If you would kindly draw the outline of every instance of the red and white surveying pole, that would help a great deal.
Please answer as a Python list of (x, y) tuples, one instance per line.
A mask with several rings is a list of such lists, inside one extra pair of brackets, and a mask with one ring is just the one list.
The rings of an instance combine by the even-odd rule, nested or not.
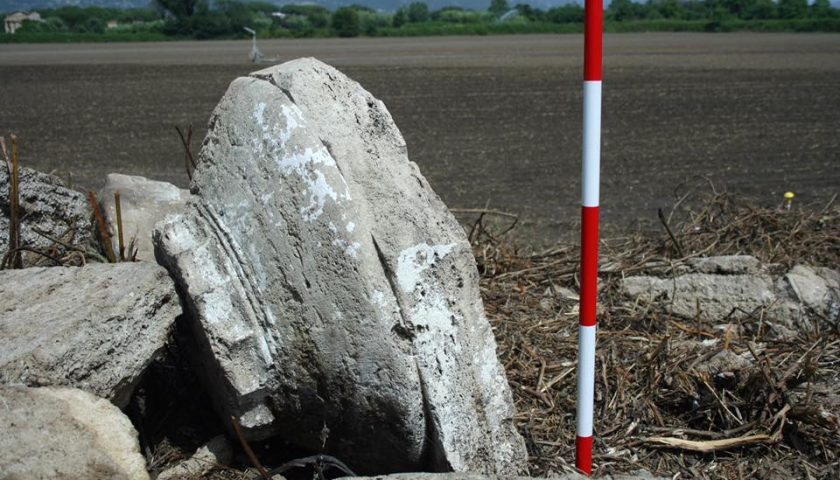
[(603, 0), (585, 0), (585, 13), (583, 111), (582, 203), (581, 252), (578, 373), (577, 400), (576, 467), (587, 474), (592, 473), (593, 426), (595, 373), (597, 282), (599, 231), (599, 206), (601, 110), (603, 12)]

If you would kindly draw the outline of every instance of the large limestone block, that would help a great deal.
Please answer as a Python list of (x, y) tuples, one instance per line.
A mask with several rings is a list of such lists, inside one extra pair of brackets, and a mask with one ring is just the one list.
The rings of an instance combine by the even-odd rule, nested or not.
[(0, 338), (4, 339), (0, 352), (0, 384), (25, 384), (30, 386), (61, 385), (76, 387), (110, 400), (120, 407), (127, 405), (130, 395), (148, 365), (163, 348), (170, 329), (181, 310), (174, 286), (165, 269), (152, 263), (122, 263), (118, 264), (90, 264), (84, 267), (35, 268), (0, 271)]
[(335, 454), (359, 470), (383, 472), (423, 468), (509, 474), (521, 469), (527, 453), (513, 423), (512, 399), (480, 297), (477, 270), (463, 230), (408, 157), (405, 143), (384, 105), (344, 74), (314, 59), (302, 59), (235, 79), (212, 115), (192, 185), (193, 195), (186, 213), (172, 217), (154, 233), (158, 260), (168, 267), (185, 294), (204, 353), (201, 368), (222, 414), (235, 415), (252, 438), (279, 434), (306, 447)]
[(190, 195), (188, 191), (166, 182), (151, 180), (141, 176), (133, 176), (113, 173), (107, 175), (105, 185), (98, 195), (112, 238), (113, 251), (118, 254), (119, 248), (115, 193), (119, 192), (126, 257), (130, 256), (129, 245), (133, 239), (137, 254), (136, 259), (140, 261), (155, 261), (152, 233), (156, 224), (169, 214), (181, 211)]
[[(69, 243), (81, 245), (91, 241), (93, 234), (93, 229), (91, 221), (92, 213), (87, 200), (82, 193), (65, 187), (63, 182), (57, 177), (27, 168), (20, 168), (21, 243), (26, 246), (43, 248), (56, 245), (47, 236)], [(9, 179), (5, 164), (0, 163), (0, 257), (6, 253), (8, 246), (9, 212)], [(36, 229), (47, 235), (38, 235)]]
[(83, 391), (70, 388), (36, 388), (0, 386), (0, 460), (0, 478), (23, 479), (76, 479), (149, 480), (145, 460), (140, 451), (136, 432), (129, 419), (110, 402)]

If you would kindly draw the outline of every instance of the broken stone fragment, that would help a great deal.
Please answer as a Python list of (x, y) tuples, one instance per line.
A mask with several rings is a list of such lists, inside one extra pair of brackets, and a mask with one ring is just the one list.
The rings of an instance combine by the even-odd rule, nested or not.
[[(92, 241), (93, 229), (91, 221), (92, 211), (84, 194), (65, 187), (63, 182), (57, 177), (27, 168), (20, 168), (21, 245), (40, 248), (46, 248), (57, 245), (49, 237), (73, 245), (83, 245)], [(9, 178), (4, 164), (0, 168), (0, 256), (4, 255), (8, 249), (9, 216), (10, 212), (9, 199)]]
[(708, 273), (688, 272), (669, 277), (641, 276), (627, 277), (621, 281), (621, 291), (635, 303), (638, 299), (645, 303), (658, 303), (678, 317), (716, 323), (759, 318), (774, 330), (777, 337), (795, 336), (797, 331), (810, 331), (816, 321), (831, 321), (840, 315), (840, 272), (827, 268), (798, 265), (782, 276), (772, 276), (769, 269), (750, 256), (726, 256), (692, 260), (693, 268)]
[(119, 255), (119, 246), (115, 199), (114, 193), (119, 192), (126, 258), (130, 255), (128, 248), (133, 239), (137, 250), (137, 261), (155, 261), (152, 235), (155, 225), (169, 214), (181, 211), (190, 195), (188, 190), (181, 189), (169, 183), (151, 180), (141, 176), (132, 176), (113, 173), (107, 175), (105, 187), (100, 191), (98, 198), (102, 206), (112, 239), (113, 251)]
[(787, 273), (779, 283), (779, 289), (788, 293), (791, 298), (801, 307), (811, 313), (825, 318), (836, 323), (840, 315), (840, 272), (827, 268), (813, 267), (801, 265), (796, 265)]
[(5, 344), (0, 351), (0, 384), (24, 384), (30, 386), (66, 385), (76, 387), (110, 400), (118, 406), (124, 407), (146, 368), (163, 348), (170, 330), (181, 309), (174, 286), (165, 269), (153, 263), (120, 263), (116, 264), (90, 264), (84, 267), (35, 268), (0, 271), (0, 336)]
[(748, 351), (739, 355), (730, 350), (724, 349), (719, 349), (721, 350), (703, 362), (696, 364), (695, 369), (700, 373), (718, 374), (732, 372), (737, 372), (741, 370), (749, 368), (753, 365), (753, 360)]
[(222, 435), (212, 438), (206, 445), (201, 447), (188, 459), (160, 473), (155, 480), (171, 480), (183, 478), (202, 478), (210, 472), (222, 465), (227, 465), (231, 460), (233, 456), (233, 452), (231, 446), (226, 438)]
[(622, 283), (623, 292), (631, 298), (641, 298), (644, 302), (659, 301), (667, 305), (675, 315), (685, 318), (696, 318), (708, 322), (718, 322), (743, 318), (762, 308), (771, 307), (776, 299), (771, 277), (762, 275), (721, 275), (701, 273), (690, 273), (670, 278), (663, 278), (643, 276), (626, 278)]
[(35, 479), (58, 478), (72, 480), (107, 479), (122, 480), (149, 480), (145, 460), (140, 451), (136, 432), (129, 419), (116, 407), (106, 400), (80, 390), (71, 388), (33, 388), (0, 386), (0, 452), (0, 475), (4, 478)]
[(156, 255), (177, 281), (194, 320), (193, 329), (201, 347), (195, 360), (220, 413), (237, 417), (251, 439), (279, 435), (309, 449), (346, 459), (354, 470), (383, 472), (427, 469), (512, 474), (521, 470), (527, 454), (514, 425), (512, 398), (479, 293), (478, 275), (469, 244), (461, 227), (407, 156), (404, 140), (383, 103), (334, 68), (313, 59), (301, 59), (235, 79), (213, 113), (191, 187), (194, 194), (183, 214), (172, 216), (155, 231)]

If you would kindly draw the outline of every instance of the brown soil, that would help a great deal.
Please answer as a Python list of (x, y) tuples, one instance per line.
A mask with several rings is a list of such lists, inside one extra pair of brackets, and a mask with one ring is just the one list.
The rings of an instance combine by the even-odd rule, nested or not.
[[(655, 227), (655, 209), (673, 202), (675, 186), (695, 175), (708, 175), (720, 188), (767, 203), (779, 201), (782, 192), (793, 189), (804, 200), (829, 198), (840, 184), (840, 134), (840, 87), (838, 83), (840, 34), (639, 34), (606, 36), (602, 206), (608, 233)], [(340, 67), (385, 102), (407, 139), (410, 154), (449, 207), (492, 207), (521, 215), (518, 236), (534, 246), (575, 238), (579, 196), (581, 47), (579, 35), (284, 41), (261, 42), (263, 52), (287, 59), (311, 54)], [(181, 147), (173, 126), (194, 124), (196, 149), (204, 133), (205, 121), (231, 79), (258, 67), (246, 63), (247, 41), (88, 45), (0, 45), (0, 87), (3, 93), (0, 132), (16, 131), (21, 139), (23, 165), (73, 173), (74, 183), (87, 189), (101, 186), (105, 172), (120, 171), (186, 184)]]

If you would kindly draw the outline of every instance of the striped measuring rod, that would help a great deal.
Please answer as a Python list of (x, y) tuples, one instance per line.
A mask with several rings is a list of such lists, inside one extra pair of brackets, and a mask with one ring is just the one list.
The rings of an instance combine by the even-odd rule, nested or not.
[(582, 197), (581, 256), (579, 326), (576, 445), (576, 467), (587, 474), (592, 473), (593, 427), (595, 372), (597, 285), (599, 230), (599, 192), (600, 170), (602, 57), (603, 19), (603, 0), (585, 0), (583, 115)]

